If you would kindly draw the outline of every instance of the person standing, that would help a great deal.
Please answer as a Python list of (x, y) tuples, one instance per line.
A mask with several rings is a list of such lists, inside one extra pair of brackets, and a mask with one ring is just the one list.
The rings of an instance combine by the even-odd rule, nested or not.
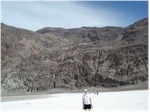
[(97, 94), (98, 96), (98, 92), (97, 90)]
[(87, 89), (85, 89), (83, 95), (82, 99), (83, 107), (84, 110), (91, 110), (92, 106), (92, 102), (90, 94), (87, 92)]

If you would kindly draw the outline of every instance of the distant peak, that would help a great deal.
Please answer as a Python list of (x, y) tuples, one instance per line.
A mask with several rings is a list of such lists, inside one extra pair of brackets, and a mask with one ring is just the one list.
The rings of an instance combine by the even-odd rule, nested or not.
[(66, 29), (58, 27), (45, 27), (43, 28), (38, 30), (35, 32), (41, 33), (45, 33), (57, 31), (65, 31)]

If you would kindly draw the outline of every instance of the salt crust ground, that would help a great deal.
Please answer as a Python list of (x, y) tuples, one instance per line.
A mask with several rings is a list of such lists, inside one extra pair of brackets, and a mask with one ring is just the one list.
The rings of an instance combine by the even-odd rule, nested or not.
[[(15, 101), (11, 101), (1, 102), (0, 105), (0, 110), (1, 112), (9, 111), (13, 112), (14, 111), (22, 112), (21, 111), (29, 112), (31, 111), (38, 112), (38, 111), (45, 112), (55, 112), (59, 111), (70, 112), (79, 112), (83, 111), (82, 108), (82, 93), (63, 93), (59, 94), (52, 94), (49, 96), (38, 99), (32, 99)], [(148, 112), (148, 103), (149, 105), (148, 98), (148, 90), (140, 90), (136, 91), (131, 91), (105, 92), (101, 92), (97, 95), (93, 94), (95, 93), (90, 93), (92, 98), (93, 106), (92, 112), (103, 112), (112, 111), (116, 112), (125, 111), (132, 111), (130, 112), (137, 111), (146, 111)], [(29, 96), (32, 97), (32, 96), (33, 95)]]

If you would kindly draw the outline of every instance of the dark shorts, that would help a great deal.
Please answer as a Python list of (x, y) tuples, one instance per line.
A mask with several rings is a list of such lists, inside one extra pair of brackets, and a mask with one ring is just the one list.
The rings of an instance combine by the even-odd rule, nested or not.
[(91, 104), (87, 105), (84, 105), (84, 109), (91, 109)]

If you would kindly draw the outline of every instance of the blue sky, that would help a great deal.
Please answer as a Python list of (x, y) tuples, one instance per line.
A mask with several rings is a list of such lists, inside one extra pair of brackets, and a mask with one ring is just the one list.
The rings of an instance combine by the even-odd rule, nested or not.
[(112, 26), (116, 26), (125, 27), (135, 22), (144, 18), (148, 17), (148, 2), (146, 1), (104, 1), (86, 1), (78, 1), (74, 2), (68, 1), (63, 2), (59, 1), (55, 2), (49, 1), (24, 1), (18, 2), (20, 1), (13, 2), (9, 1), (1, 2), (1, 22), (5, 23), (5, 24), (17, 27), (28, 29), (34, 31), (44, 27), (56, 27), (71, 28), (75, 28), (85, 26), (97, 27)]

